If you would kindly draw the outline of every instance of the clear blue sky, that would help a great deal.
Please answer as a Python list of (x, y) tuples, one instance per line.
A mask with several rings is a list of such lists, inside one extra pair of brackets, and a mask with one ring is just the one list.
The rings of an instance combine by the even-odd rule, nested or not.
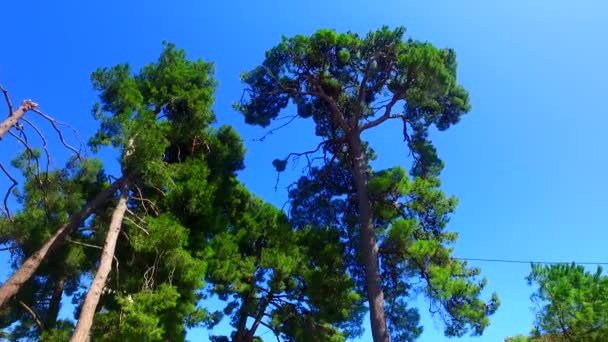
[[(446, 192), (459, 198), (460, 204), (449, 228), (461, 234), (454, 253), (459, 257), (575, 261), (608, 261), (605, 246), (608, 234), (604, 220), (608, 209), (607, 155), (604, 130), (608, 123), (608, 110), (604, 101), (608, 89), (606, 16), (608, 3), (600, 0), (564, 1), (560, 0), (464, 1), (445, 0), (409, 1), (313, 0), (305, 1), (8, 1), (2, 5), (2, 52), (0, 56), (0, 80), (11, 92), (15, 101), (30, 97), (41, 104), (42, 110), (74, 125), (86, 138), (97, 128), (89, 113), (95, 98), (88, 76), (96, 67), (128, 62), (137, 67), (156, 59), (162, 49), (161, 40), (168, 40), (187, 50), (189, 56), (215, 62), (220, 83), (215, 109), (220, 122), (234, 125), (248, 142), (247, 169), (239, 176), (252, 191), (275, 204), (282, 205), (286, 197), (282, 187), (274, 192), (275, 175), (269, 162), (276, 157), (314, 145), (309, 124), (299, 125), (278, 133), (260, 144), (250, 141), (263, 133), (259, 128), (247, 127), (230, 105), (242, 95), (238, 74), (262, 61), (264, 51), (277, 43), (282, 35), (309, 34), (320, 27), (366, 32), (384, 25), (408, 27), (408, 36), (457, 50), (460, 82), (471, 91), (473, 110), (457, 126), (433, 137), (447, 166), (442, 176)], [(528, 332), (532, 323), (529, 296), (533, 290), (524, 283), (530, 267), (525, 264), (475, 263), (489, 280), (488, 289), (498, 292), (503, 304), (482, 338), (463, 337), (462, 341), (500, 341), (508, 336)], [(369, 136), (380, 158), (375, 167), (406, 166), (406, 153), (397, 128), (390, 126)], [(440, 322), (424, 317), (425, 332), (419, 341), (443, 341)], [(188, 334), (192, 341), (207, 341), (207, 332), (198, 329)], [(3, 140), (2, 156), (12, 144)], [(371, 340), (368, 334), (361, 341)]]

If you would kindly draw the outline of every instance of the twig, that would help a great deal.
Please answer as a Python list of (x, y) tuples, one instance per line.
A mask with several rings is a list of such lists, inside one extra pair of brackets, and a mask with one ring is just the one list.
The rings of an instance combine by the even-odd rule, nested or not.
[(11, 251), (19, 248), (19, 246), (10, 246), (12, 247), (8, 247), (0, 248), (0, 251)]
[(127, 208), (127, 213), (128, 213), (139, 220), (141, 223), (146, 224), (147, 222), (142, 218), (135, 214), (134, 212)]
[(7, 90), (1, 85), (0, 86), (0, 91), (2, 91), (4, 95), (8, 108), (8, 116), (11, 116), (13, 113), (14, 112), (12, 103), (10, 99), (10, 97)]
[(261, 138), (253, 139), (253, 141), (257, 141), (262, 142), (269, 136), (273, 134), (277, 131), (287, 126), (297, 119), (300, 115), (293, 115), (288, 117), (289, 119), (287, 122), (266, 132)]
[[(70, 239), (71, 238), (66, 238), (66, 242), (67, 240), (68, 242), (80, 245), (87, 247), (103, 250), (103, 247), (95, 245), (82, 242)], [(115, 261), (117, 264), (118, 266), (118, 260), (115, 255), (113, 257)]]
[[(66, 127), (70, 128), (72, 127), (68, 125), (57, 121), (53, 118), (45, 114), (41, 111), (37, 109), (33, 109), (33, 111), (41, 116), (51, 123), (51, 124), (57, 133), (63, 145), (74, 153), (79, 160), (82, 160), (82, 157), (79, 151), (78, 151), (73, 147), (66, 142), (64, 138), (63, 134), (59, 128), (58, 129), (58, 125), (66, 126)], [(75, 131), (73, 128), (71, 130)]]
[(130, 222), (131, 223), (136, 227), (143, 231), (148, 237), (150, 234), (146, 229), (129, 218), (125, 216), (124, 218), (125, 220)]

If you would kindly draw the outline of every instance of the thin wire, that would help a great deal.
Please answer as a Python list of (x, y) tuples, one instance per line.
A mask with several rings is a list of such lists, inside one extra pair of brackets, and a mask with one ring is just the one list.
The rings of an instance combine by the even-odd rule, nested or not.
[(464, 258), (454, 257), (455, 260), (468, 261), (492, 262), (503, 263), (507, 263), (530, 264), (552, 264), (556, 265), (561, 264), (570, 264), (574, 263), (578, 265), (608, 265), (608, 262), (566, 262), (560, 261), (562, 262), (556, 261), (533, 261), (519, 260), (497, 259), (473, 258)]

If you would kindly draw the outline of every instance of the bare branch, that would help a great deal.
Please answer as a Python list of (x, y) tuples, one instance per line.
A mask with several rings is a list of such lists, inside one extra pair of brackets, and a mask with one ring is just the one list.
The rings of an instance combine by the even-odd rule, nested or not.
[(297, 119), (300, 116), (296, 115), (291, 115), (293, 116), (289, 116), (289, 120), (285, 123), (277, 127), (272, 129), (265, 133), (262, 137), (257, 139), (252, 139), (255, 141), (263, 142), (267, 137), (273, 134), (280, 129), (281, 129), (287, 126)]
[(7, 119), (0, 123), (0, 141), (8, 131), (13, 127), (17, 125), (20, 119), (24, 116), (27, 111), (33, 110), (39, 105), (31, 100), (24, 100), (20, 106), (15, 110), (13, 110), (13, 106), (11, 102), (9, 97), (8, 92), (4, 87), (0, 86), (0, 89), (3, 93), (9, 109), (9, 114)]
[(143, 193), (140, 187), (135, 184), (133, 184), (134, 188), (138, 191), (139, 197), (135, 196), (131, 196), (131, 199), (135, 200), (140, 202), (143, 208), (146, 213), (147, 216), (148, 214), (148, 208), (146, 205), (146, 203), (150, 205), (150, 209), (157, 215), (159, 215), (159, 211), (156, 205), (150, 200), (143, 197)]
[[(70, 239), (71, 238), (69, 238), (64, 239), (68, 242), (75, 244), (80, 245), (87, 247), (103, 250), (103, 247), (95, 245), (82, 242)], [(117, 266), (119, 262), (116, 256), (114, 254), (113, 256), (114, 260), (116, 262)]]
[(67, 148), (73, 152), (79, 160), (83, 160), (81, 155), (80, 152), (66, 142), (62, 132), (61, 131), (58, 126), (65, 126), (72, 129), (75, 133), (75, 130), (68, 125), (57, 121), (50, 116), (37, 109), (33, 109), (34, 112), (38, 114), (45, 119), (50, 122), (54, 129), (57, 133), (63, 146)]
[(0, 248), (0, 251), (10, 251), (20, 248), (19, 246), (10, 246), (12, 247), (8, 247)]
[(39, 128), (29, 120), (25, 117), (21, 119), (25, 122), (36, 131), (41, 140), (43, 144), (43, 149), (45, 152), (46, 157), (47, 155), (47, 160), (46, 169), (45, 171), (48, 175), (48, 171), (50, 166), (51, 160), (51, 156), (49, 151), (48, 150), (47, 140), (46, 139)]
[(143, 231), (148, 237), (150, 234), (146, 229), (129, 218), (125, 216), (124, 219), (132, 224), (136, 227)]
[(6, 215), (8, 219), (12, 221), (12, 219), (10, 215), (10, 211), (8, 207), (8, 199), (12, 190), (16, 187), (18, 183), (15, 178), (11, 175), (2, 163), (0, 163), (0, 168), (4, 173), (12, 182), (13, 183), (8, 189), (5, 194), (3, 203), (4, 207), (3, 211)]
[(44, 326), (39, 317), (31, 307), (30, 307), (22, 301), (21, 300), (17, 300), (17, 301), (23, 309), (25, 309), (30, 315), (40, 330), (44, 330)]
[(9, 95), (7, 90), (1, 85), (0, 86), (0, 91), (2, 91), (4, 95), (8, 108), (8, 116), (11, 116), (14, 110), (13, 111), (13, 106)]

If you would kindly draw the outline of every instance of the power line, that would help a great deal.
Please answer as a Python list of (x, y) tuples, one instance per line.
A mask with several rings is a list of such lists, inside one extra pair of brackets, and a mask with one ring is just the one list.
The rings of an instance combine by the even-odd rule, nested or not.
[(555, 261), (532, 261), (520, 260), (498, 259), (472, 258), (468, 258), (452, 257), (456, 260), (467, 261), (494, 262), (499, 263), (507, 263), (530, 264), (551, 264), (549, 265), (569, 264), (567, 265), (574, 263), (578, 265), (608, 265), (608, 262), (579, 262), (571, 261), (573, 262)]

